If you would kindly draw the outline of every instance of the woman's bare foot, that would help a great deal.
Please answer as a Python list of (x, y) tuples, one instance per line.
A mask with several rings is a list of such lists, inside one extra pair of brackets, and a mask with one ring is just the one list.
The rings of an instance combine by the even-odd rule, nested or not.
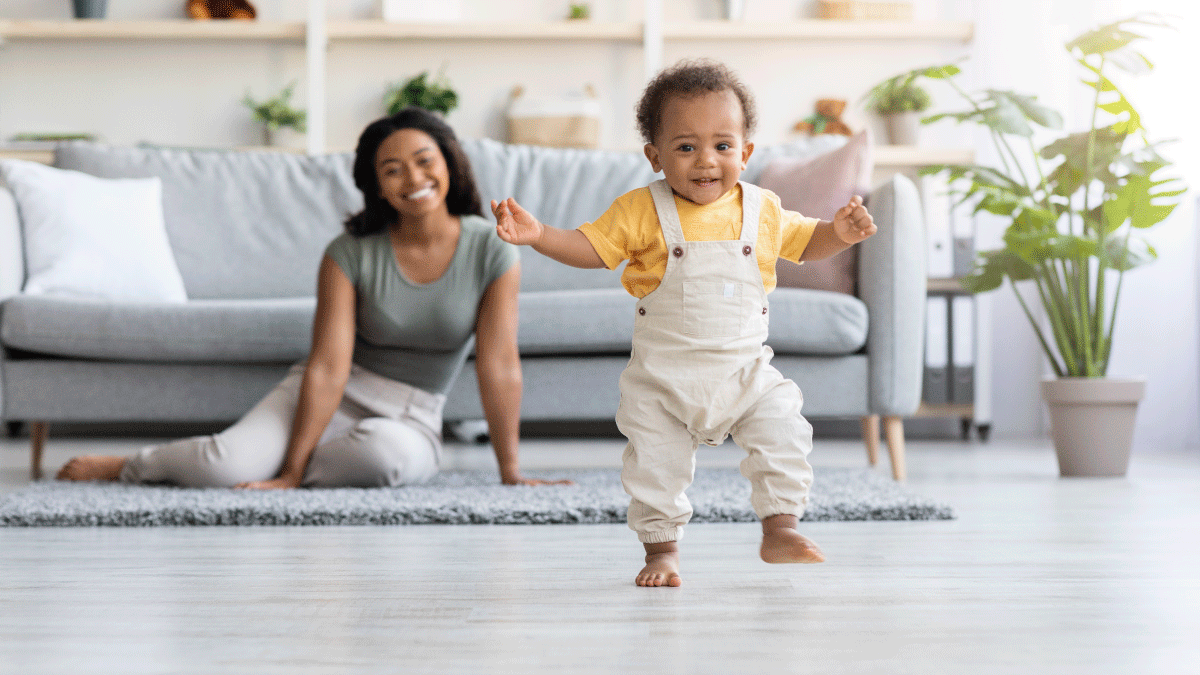
[(679, 567), (678, 547), (675, 541), (653, 544), (648, 543), (644, 545), (647, 554), (645, 558), (646, 566), (639, 572), (635, 583), (639, 586), (653, 587), (664, 586), (678, 587), (682, 584), (682, 580), (678, 573)]
[(59, 480), (83, 481), (100, 480), (113, 481), (117, 480), (126, 462), (125, 457), (113, 456), (93, 456), (76, 457), (69, 460), (59, 471), (55, 477)]
[(819, 563), (825, 560), (823, 552), (813, 541), (797, 532), (798, 518), (793, 515), (775, 515), (762, 520), (763, 538), (760, 550), (760, 558), (767, 563)]

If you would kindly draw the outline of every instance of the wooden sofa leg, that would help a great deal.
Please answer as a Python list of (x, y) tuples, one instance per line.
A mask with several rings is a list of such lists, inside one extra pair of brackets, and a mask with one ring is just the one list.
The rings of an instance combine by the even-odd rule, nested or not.
[(866, 448), (869, 464), (873, 467), (877, 465), (878, 461), (878, 453), (880, 438), (880, 419), (879, 415), (868, 415), (861, 418), (862, 434)]
[(44, 447), (49, 433), (49, 423), (40, 421), (35, 421), (30, 423), (31, 455), (31, 476), (34, 480), (38, 480), (42, 478), (42, 460)]
[(906, 477), (903, 418), (899, 416), (883, 416), (884, 431), (890, 456), (894, 480), (903, 481)]

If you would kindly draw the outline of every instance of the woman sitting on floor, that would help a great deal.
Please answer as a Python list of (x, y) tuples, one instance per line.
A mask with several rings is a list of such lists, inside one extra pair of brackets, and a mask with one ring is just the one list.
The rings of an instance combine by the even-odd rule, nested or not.
[(482, 217), (480, 197), (468, 162), (452, 130), (440, 118), (422, 109), (410, 108), (367, 125), (359, 139), (353, 171), (366, 208), (346, 221), (346, 231), (329, 244), (320, 265), (312, 347), (309, 357), (237, 423), (222, 432), (144, 448), (132, 456), (84, 456), (71, 459), (57, 474), (62, 480), (117, 480), (133, 483), (168, 483), (192, 487), (294, 488), (301, 486), (393, 486), (427, 481), (439, 471), (442, 405), (474, 342), (480, 393), (503, 484), (546, 484), (521, 476), (518, 462), (519, 420), (522, 380), (516, 339), (520, 266), (517, 248), (498, 239), (493, 225)]

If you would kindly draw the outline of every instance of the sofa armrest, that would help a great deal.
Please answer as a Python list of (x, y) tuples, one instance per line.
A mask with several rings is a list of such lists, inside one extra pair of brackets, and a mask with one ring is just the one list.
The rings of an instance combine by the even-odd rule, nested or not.
[(19, 293), (23, 285), (25, 275), (24, 252), (20, 222), (14, 198), (8, 188), (0, 184), (0, 301)]
[(917, 189), (913, 181), (897, 173), (871, 192), (868, 207), (878, 228), (877, 234), (860, 244), (858, 281), (859, 295), (868, 308), (869, 322), (867, 342), (869, 390), (868, 404), (871, 414), (905, 416), (915, 412), (920, 402), (922, 380), (927, 282), (926, 265), (926, 230)]

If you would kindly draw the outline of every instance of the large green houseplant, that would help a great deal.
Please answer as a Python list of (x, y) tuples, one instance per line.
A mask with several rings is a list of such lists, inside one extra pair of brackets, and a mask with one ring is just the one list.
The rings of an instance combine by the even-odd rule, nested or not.
[[(1093, 90), (1090, 128), (1059, 135), (1039, 147), (1034, 128), (1062, 129), (1062, 115), (1040, 104), (1033, 96), (998, 90), (968, 93), (955, 82), (960, 70), (955, 64), (916, 70), (913, 75), (945, 81), (968, 103), (965, 111), (938, 113), (921, 120), (926, 124), (949, 119), (981, 125), (990, 134), (1002, 166), (945, 165), (926, 168), (925, 173), (947, 173), (955, 197), (973, 204), (975, 212), (986, 211), (1009, 219), (1001, 248), (980, 253), (974, 272), (962, 281), (966, 289), (976, 293), (994, 290), (1009, 281), (1057, 378), (1043, 382), (1043, 394), (1049, 404), (1061, 472), (1065, 475), (1123, 475), (1127, 466), (1134, 410), (1144, 391), (1144, 381), (1107, 379), (1118, 303), (1125, 272), (1156, 259), (1155, 250), (1139, 233), (1169, 217), (1185, 189), (1177, 179), (1160, 177), (1171, 164), (1157, 151), (1162, 142), (1151, 141), (1136, 109), (1112, 78), (1114, 69), (1133, 76), (1153, 68), (1149, 60), (1137, 50), (1137, 42), (1147, 39), (1136, 30), (1166, 25), (1154, 16), (1135, 16), (1085, 32), (1065, 45), (1083, 72), (1083, 84)], [(1018, 285), (1031, 287), (1045, 314), (1049, 329), (1045, 331)], [(1110, 459), (1101, 457), (1106, 443), (1116, 446)], [(1085, 457), (1063, 456), (1074, 445)], [(1099, 420), (1085, 420), (1088, 411), (1100, 413)], [(1117, 402), (1103, 403), (1109, 389)], [(1071, 401), (1084, 404), (1082, 408), (1067, 406)]]

